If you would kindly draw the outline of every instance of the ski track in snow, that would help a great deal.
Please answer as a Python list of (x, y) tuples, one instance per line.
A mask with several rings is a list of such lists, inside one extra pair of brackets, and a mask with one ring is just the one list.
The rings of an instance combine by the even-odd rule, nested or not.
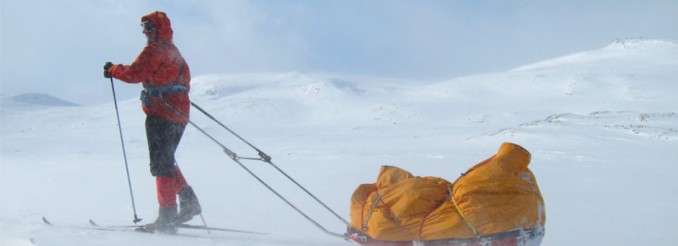
[[(674, 229), (678, 227), (678, 184), (676, 180), (678, 149), (678, 45), (671, 41), (632, 39), (617, 41), (606, 47), (533, 64), (502, 73), (482, 74), (433, 83), (340, 75), (299, 73), (202, 75), (193, 79), (191, 99), (271, 157), (272, 161), (347, 220), (351, 193), (361, 183), (374, 183), (381, 165), (395, 165), (420, 176), (437, 176), (453, 181), (468, 168), (494, 154), (502, 142), (515, 142), (532, 152), (531, 166), (544, 197), (547, 217), (543, 245), (666, 245), (678, 240)], [(40, 216), (46, 216), (56, 225), (85, 226), (90, 218), (103, 225), (129, 225), (133, 216), (113, 105), (78, 106), (45, 94), (3, 95), (0, 114), (2, 122), (0, 245), (357, 245), (326, 235), (287, 206), (222, 153), (222, 149), (189, 125), (177, 153), (177, 160), (201, 200), (207, 225), (271, 233), (267, 236), (213, 232), (215, 239), (200, 239), (44, 226)], [(137, 211), (145, 224), (156, 218), (155, 183), (148, 171), (144, 116), (136, 99), (119, 101), (120, 112)], [(344, 233), (345, 226), (264, 162), (242, 160), (245, 165), (332, 232)], [(258, 154), (194, 109), (191, 119), (240, 156), (256, 158)]]

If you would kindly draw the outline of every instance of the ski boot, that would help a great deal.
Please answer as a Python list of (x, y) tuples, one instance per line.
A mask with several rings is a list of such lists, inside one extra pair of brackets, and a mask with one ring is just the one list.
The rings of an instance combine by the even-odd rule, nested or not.
[(154, 233), (156, 232), (166, 234), (176, 234), (178, 230), (177, 226), (175, 221), (177, 217), (177, 207), (159, 207), (159, 213), (158, 217), (154, 223), (147, 224), (142, 227), (138, 228), (137, 231), (150, 233)]
[(201, 214), (202, 210), (197, 197), (194, 192), (190, 186), (184, 188), (178, 193), (179, 197), (180, 207), (179, 213), (175, 221), (178, 225), (189, 221), (195, 216)]

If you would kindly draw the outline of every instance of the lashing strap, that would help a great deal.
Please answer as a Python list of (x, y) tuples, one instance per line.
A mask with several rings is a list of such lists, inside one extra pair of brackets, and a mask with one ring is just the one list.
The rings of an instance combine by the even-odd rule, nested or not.
[(480, 234), (476, 227), (472, 225), (470, 221), (468, 220), (460, 209), (457, 203), (454, 199), (454, 197), (450, 186), (448, 184), (448, 191), (450, 195), (450, 199), (451, 199), (453, 203), (455, 208), (460, 215), (461, 217), (471, 229), (472, 229), (476, 236), (476, 238), (480, 238), (481, 235)]

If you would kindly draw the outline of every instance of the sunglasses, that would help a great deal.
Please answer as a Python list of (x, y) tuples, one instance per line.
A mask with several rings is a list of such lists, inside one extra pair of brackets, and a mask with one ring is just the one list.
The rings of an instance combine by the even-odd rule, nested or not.
[(141, 23), (142, 31), (142, 33), (147, 34), (145, 33), (150, 33), (156, 31), (156, 27), (155, 23), (150, 20), (146, 20)]

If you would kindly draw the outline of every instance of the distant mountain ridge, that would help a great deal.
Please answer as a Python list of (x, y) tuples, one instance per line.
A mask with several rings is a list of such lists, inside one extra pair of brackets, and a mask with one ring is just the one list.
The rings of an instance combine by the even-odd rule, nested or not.
[(8, 96), (3, 96), (2, 99), (3, 104), (8, 104), (8, 103), (29, 105), (48, 106), (78, 106), (80, 105), (55, 97), (47, 94), (41, 93), (25, 93), (23, 94), (14, 95)]
[[(232, 111), (251, 111), (244, 114), (254, 116), (261, 115), (257, 109), (273, 114), (299, 115), (298, 112), (318, 114), (313, 118), (355, 115), (382, 119), (386, 116), (373, 117), (374, 113), (382, 114), (387, 113), (409, 118), (447, 110), (450, 108), (430, 108), (427, 113), (421, 111), (436, 104), (446, 104), (451, 105), (468, 104), (496, 109), (498, 102), (511, 100), (512, 106), (529, 107), (534, 101), (549, 102), (566, 113), (575, 113), (571, 105), (584, 104), (600, 104), (600, 110), (620, 111), (627, 108), (609, 107), (605, 105), (628, 105), (629, 100), (648, 105), (659, 106), (658, 112), (669, 112), (666, 101), (671, 101), (667, 93), (678, 90), (677, 86), (669, 80), (678, 76), (678, 44), (672, 40), (634, 39), (617, 40), (600, 49), (584, 51), (519, 67), (505, 72), (481, 74), (451, 79), (436, 83), (356, 76), (294, 72), (247, 74), (208, 74), (193, 78), (191, 93), (192, 100), (213, 102), (218, 101), (215, 110), (226, 110), (225, 114), (233, 116), (244, 113)], [(43, 93), (29, 93), (2, 97), (2, 103), (6, 106), (10, 104), (46, 106), (79, 106), (77, 104)], [(432, 117), (422, 117), (429, 119), (439, 119), (439, 113), (434, 113)]]

